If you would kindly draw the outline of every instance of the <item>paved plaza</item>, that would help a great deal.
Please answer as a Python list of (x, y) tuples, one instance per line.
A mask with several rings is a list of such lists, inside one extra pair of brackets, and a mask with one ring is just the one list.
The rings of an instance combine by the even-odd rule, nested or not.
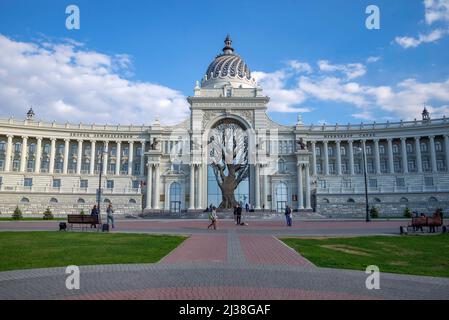
[[(248, 220), (248, 226), (236, 226), (231, 219), (220, 221), (219, 231), (207, 230), (207, 220), (118, 220), (116, 232), (131, 232), (161, 234), (180, 234), (190, 236), (187, 240), (156, 264), (105, 265), (81, 267), (80, 290), (68, 290), (65, 286), (65, 268), (53, 268), (0, 272), (0, 299), (238, 299), (434, 299), (449, 299), (449, 279), (430, 277), (387, 274), (381, 274), (381, 290), (369, 290), (365, 288), (366, 273), (358, 271), (319, 268), (277, 239), (282, 236), (325, 236), (396, 235), (404, 221), (377, 221), (368, 223), (360, 221), (295, 221), (293, 227), (287, 228), (282, 220)], [(15, 230), (19, 231), (56, 230), (58, 223), (54, 221), (2, 221), (0, 225), (0, 231)]]

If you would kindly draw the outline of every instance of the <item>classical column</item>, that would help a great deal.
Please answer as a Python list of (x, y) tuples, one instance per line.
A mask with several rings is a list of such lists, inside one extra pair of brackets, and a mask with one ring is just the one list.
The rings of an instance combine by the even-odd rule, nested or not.
[(143, 175), (144, 173), (144, 169), (143, 165), (145, 157), (145, 144), (146, 144), (145, 140), (142, 140), (141, 143), (141, 154), (140, 171), (140, 175)]
[(312, 209), (311, 204), (311, 195), (310, 176), (310, 168), (308, 163), (305, 167), (306, 189), (306, 196), (305, 203), (306, 209)]
[(435, 143), (435, 137), (433, 136), (429, 136), (430, 144), (430, 148), (432, 171), (433, 173), (437, 173), (438, 169), (437, 168), (436, 156)]
[(115, 175), (120, 175), (121, 163), (121, 142), (119, 141), (116, 142), (117, 147), (116, 154), (116, 162)]
[(35, 173), (40, 173), (41, 164), (42, 150), (42, 137), (37, 137), (36, 157), (35, 166)]
[(54, 172), (55, 159), (56, 151), (56, 138), (52, 138), (50, 139), (51, 141), (50, 155), (49, 164), (49, 173), (53, 174)]
[(259, 164), (255, 164), (255, 209), (257, 210), (261, 209), (260, 204), (260, 166)]
[(104, 141), (103, 144), (103, 151), (102, 149), (103, 157), (103, 175), (105, 175), (107, 174), (108, 162), (108, 157), (109, 153), (108, 146), (109, 142), (108, 141)]
[(449, 136), (447, 135), (444, 136), (445, 146), (445, 153), (446, 167), (446, 171), (449, 172)]
[(5, 166), (4, 170), (5, 172), (9, 172), (11, 168), (12, 149), (12, 143), (13, 135), (7, 135), (7, 144), (5, 160)]
[(408, 173), (408, 162), (407, 155), (406, 142), (406, 138), (404, 137), (403, 137), (399, 139), (401, 139), (401, 153), (402, 159), (403, 173), (406, 174)]
[(379, 144), (379, 139), (374, 139), (374, 150), (375, 160), (376, 174), (380, 175), (381, 173), (380, 161)]
[(323, 149), (324, 155), (324, 173), (325, 175), (329, 175), (329, 164), (328, 147), (328, 141), (324, 141), (323, 143), (324, 147), (324, 151)]
[[(267, 202), (268, 194), (268, 181), (267, 170), (264, 170), (263, 179), (263, 190), (262, 207), (264, 204), (264, 208), (267, 209), (268, 207), (268, 200)], [(266, 167), (266, 164), (265, 165)]]
[(95, 140), (91, 140), (91, 148), (90, 165), (90, 175), (94, 175), (95, 168), (96, 154), (96, 144)]
[(20, 172), (25, 172), (26, 170), (27, 151), (27, 145), (28, 137), (26, 136), (22, 136), (22, 146), (21, 153), (20, 168)]
[(153, 209), (157, 210), (159, 209), (160, 195), (159, 189), (160, 185), (160, 166), (159, 164), (155, 164), (155, 178), (154, 199)]
[(152, 164), (148, 163), (147, 166), (147, 181), (146, 186), (147, 184), (146, 195), (146, 208), (147, 210), (151, 210), (152, 208)]
[(341, 163), (341, 143), (338, 139), (336, 142), (336, 151), (337, 171), (337, 175), (341, 175), (342, 174)]
[(303, 201), (303, 190), (302, 164), (298, 164), (297, 167), (297, 191), (298, 189), (297, 196), (297, 209), (299, 210), (304, 208)]
[[(129, 145), (128, 163), (128, 175), (132, 175), (133, 171), (133, 165), (134, 147), (134, 142), (130, 140)], [(144, 173), (143, 170), (140, 174), (141, 175), (145, 174)], [(141, 162), (142, 166), (144, 162), (144, 158), (143, 161)]]
[(349, 147), (349, 165), (350, 175), (354, 175), (355, 174), (354, 169), (354, 156), (353, 141), (351, 140), (348, 141)]
[(78, 140), (77, 160), (77, 164), (76, 171), (77, 175), (79, 175), (81, 174), (82, 162), (82, 154), (83, 140), (79, 139), (81, 140)]
[(198, 164), (197, 170), (198, 174), (198, 183), (197, 181), (198, 187), (198, 197), (197, 209), (202, 209), (202, 192), (203, 194), (202, 185), (203, 187), (202, 178), (202, 164)]
[(422, 173), (423, 172), (422, 163), (422, 159), (420, 141), (420, 137), (415, 137), (415, 151), (416, 155), (417, 171), (418, 173)]
[(388, 154), (389, 166), (389, 170), (390, 174), (394, 174), (394, 160), (393, 151), (392, 142), (392, 138), (388, 138), (387, 140), (388, 146)]
[(66, 174), (67, 174), (68, 167), (69, 153), (69, 147), (70, 139), (64, 139), (65, 143), (64, 147), (64, 151), (63, 168), (63, 173)]
[(312, 148), (312, 175), (315, 176), (316, 176), (317, 173), (316, 168), (316, 142), (314, 141), (311, 142)]
[(190, 166), (190, 193), (189, 206), (189, 210), (194, 210), (195, 208), (194, 204), (195, 184), (195, 167), (193, 163), (191, 163)]

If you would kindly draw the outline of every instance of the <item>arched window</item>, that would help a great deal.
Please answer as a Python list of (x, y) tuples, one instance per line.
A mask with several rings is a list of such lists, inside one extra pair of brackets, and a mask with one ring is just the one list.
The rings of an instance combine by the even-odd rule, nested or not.
[(23, 197), (20, 202), (23, 203), (29, 203), (30, 201), (28, 198), (24, 197)]
[(329, 199), (328, 198), (324, 198), (323, 197), (322, 202), (327, 204), (330, 203)]
[(287, 204), (288, 198), (288, 191), (287, 186), (284, 182), (280, 182), (276, 187), (276, 207), (278, 212), (282, 212), (284, 211)]
[(381, 200), (378, 198), (374, 198), (373, 201), (375, 203), (381, 203)]
[(400, 200), (400, 202), (405, 203), (409, 202), (408, 201), (408, 199), (404, 197), (403, 196)]
[(278, 172), (280, 173), (284, 173), (285, 171), (285, 161), (283, 159), (279, 159), (278, 162)]
[(179, 183), (177, 182), (173, 182), (170, 186), (169, 194), (170, 196), (170, 211), (173, 212), (180, 212), (181, 200), (181, 187)]
[(430, 197), (428, 201), (431, 202), (438, 202), (438, 200), (434, 197)]
[(349, 203), (355, 203), (355, 200), (351, 198), (350, 198), (346, 201)]
[(52, 203), (58, 203), (58, 200), (55, 198), (51, 198), (49, 202)]
[(129, 202), (131, 204), (136, 204), (136, 200), (134, 199), (130, 199)]
[(111, 203), (111, 201), (107, 198), (105, 198), (103, 202), (106, 203)]
[(84, 204), (85, 202), (85, 200), (81, 198), (80, 197), (77, 201), (78, 204)]

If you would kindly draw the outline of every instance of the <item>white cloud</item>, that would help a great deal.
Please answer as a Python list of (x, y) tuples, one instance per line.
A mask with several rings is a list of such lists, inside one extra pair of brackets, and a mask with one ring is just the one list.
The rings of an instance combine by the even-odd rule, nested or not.
[(259, 72), (261, 71), (252, 72), (253, 76), (259, 84), (263, 87), (264, 91), (271, 99), (268, 107), (269, 111), (282, 112), (310, 112), (310, 109), (298, 107), (305, 99), (304, 94), (297, 88), (293, 88), (287, 89), (287, 83), (291, 76), (284, 70), (279, 70), (272, 73)]
[(446, 36), (449, 32), (449, 0), (424, 0), (423, 2), (425, 10), (424, 16), (426, 22), (429, 26), (437, 22), (441, 22), (443, 26), (442, 28), (435, 29), (425, 34), (421, 33), (416, 37), (399, 36), (395, 38), (395, 42), (404, 48), (404, 49), (415, 48), (422, 44), (427, 43), (432, 43)]
[(418, 38), (408, 37), (396, 37), (395, 39), (396, 43), (406, 49), (410, 48), (414, 48), (417, 47), (423, 43), (429, 43), (434, 42), (442, 38), (447, 32), (443, 30), (439, 29), (437, 29), (426, 35), (420, 34), (419, 34)]
[(373, 63), (377, 62), (382, 58), (378, 56), (370, 56), (372, 57), (368, 57), (366, 61), (368, 63)]
[(346, 75), (347, 79), (349, 80), (357, 78), (363, 76), (366, 72), (366, 68), (363, 64), (359, 63), (341, 64), (335, 64), (337, 65), (330, 64), (328, 60), (319, 60), (318, 62), (318, 66), (321, 71), (326, 72), (341, 72)]
[(304, 72), (309, 74), (313, 72), (313, 70), (311, 66), (308, 63), (300, 62), (296, 60), (289, 60), (287, 63), (287, 65), (295, 71), (299, 73), (300, 73)]
[(426, 23), (430, 25), (438, 21), (440, 21), (449, 22), (449, 0), (424, 0), (425, 12), (425, 17)]
[(128, 124), (150, 124), (158, 114), (167, 123), (176, 123), (188, 116), (188, 105), (185, 98), (180, 92), (164, 86), (152, 83), (131, 81), (124, 78), (131, 75), (131, 58), (127, 54), (110, 55), (88, 50), (83, 45), (73, 41), (65, 41), (59, 44), (50, 42), (18, 42), (0, 34), (0, 87), (1, 115), (6, 116), (14, 116), (23, 119), (29, 106), (33, 105), (38, 118), (48, 120), (91, 123)]

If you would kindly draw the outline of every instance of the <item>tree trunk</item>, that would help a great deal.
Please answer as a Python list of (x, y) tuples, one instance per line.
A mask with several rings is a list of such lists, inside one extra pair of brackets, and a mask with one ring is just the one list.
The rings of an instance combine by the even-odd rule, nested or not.
[(220, 209), (230, 209), (234, 207), (237, 203), (235, 199), (234, 192), (236, 185), (235, 177), (230, 176), (226, 176), (220, 188), (222, 193), (222, 201), (220, 205)]

